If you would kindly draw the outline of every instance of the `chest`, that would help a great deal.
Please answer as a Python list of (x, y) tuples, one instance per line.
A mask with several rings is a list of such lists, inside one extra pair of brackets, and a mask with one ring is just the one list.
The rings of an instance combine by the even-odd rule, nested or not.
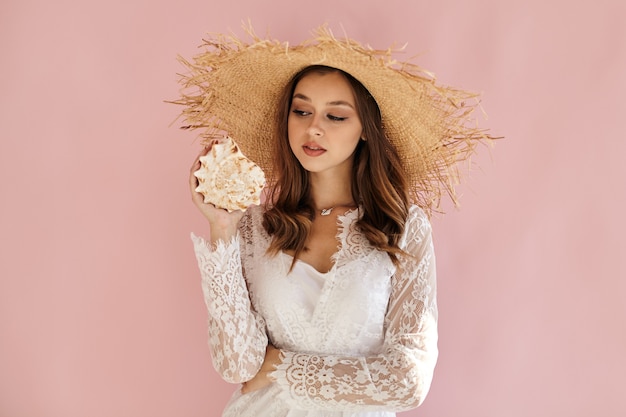
[[(292, 270), (293, 257), (288, 252), (279, 252), (276, 256), (267, 255), (264, 245), (255, 246), (254, 256), (246, 257), (244, 266), (254, 308), (266, 321), (268, 334), (273, 342), (282, 347), (296, 350), (354, 353), (372, 352), (378, 349), (383, 337), (384, 322), (392, 287), (391, 283), (395, 269), (387, 254), (374, 248), (356, 226), (353, 219), (341, 216), (333, 227), (312, 228), (312, 238), (306, 242), (309, 249), (296, 263)], [(257, 243), (266, 239), (256, 239)]]
[(393, 270), (388, 267), (386, 254), (376, 251), (347, 261), (342, 258), (343, 253), (340, 249), (336, 258), (338, 262), (326, 273), (321, 273), (300, 259), (290, 271), (292, 258), (284, 253), (263, 261), (249, 278), (253, 305), (265, 320), (270, 338), (277, 346), (294, 350), (321, 351), (337, 353), (361, 353), (375, 351), (383, 340), (384, 324), (390, 295)]
[[(305, 250), (299, 254), (299, 260), (309, 265), (319, 272), (326, 273), (332, 269), (336, 255), (340, 249), (341, 243), (339, 236), (340, 227), (335, 216), (319, 216), (312, 222), (310, 231), (305, 242)], [(286, 251), (287, 254), (293, 257), (295, 251)]]

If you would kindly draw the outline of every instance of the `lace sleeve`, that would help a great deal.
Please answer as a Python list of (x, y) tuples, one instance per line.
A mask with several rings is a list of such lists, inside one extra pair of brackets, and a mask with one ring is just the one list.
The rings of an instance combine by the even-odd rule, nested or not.
[(208, 322), (209, 342), (214, 367), (226, 382), (241, 383), (254, 377), (262, 365), (268, 343), (263, 319), (253, 310), (241, 265), (240, 247), (238, 236), (227, 242), (219, 241), (215, 248), (211, 248), (210, 244), (203, 239), (192, 234), (195, 252), (202, 278), (202, 287), (209, 318)]
[(437, 343), (436, 273), (430, 223), (422, 211), (415, 206), (411, 211), (402, 246), (412, 257), (403, 257), (392, 280), (392, 290), (385, 321), (385, 340), (381, 354), (370, 357), (346, 357), (283, 352), (282, 362), (272, 374), (281, 388), (281, 392), (285, 399), (300, 408), (308, 408), (350, 411), (371, 410), (401, 411), (417, 407), (421, 404), (429, 390), (438, 353)]

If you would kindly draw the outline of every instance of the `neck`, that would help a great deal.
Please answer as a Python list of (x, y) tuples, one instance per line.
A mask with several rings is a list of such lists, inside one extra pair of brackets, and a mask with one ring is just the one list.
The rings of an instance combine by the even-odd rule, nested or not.
[(329, 209), (339, 207), (354, 207), (356, 205), (352, 197), (351, 185), (349, 181), (343, 181), (339, 179), (330, 178), (322, 182), (318, 175), (311, 175), (311, 194), (312, 202), (316, 211), (320, 211), (324, 209)]

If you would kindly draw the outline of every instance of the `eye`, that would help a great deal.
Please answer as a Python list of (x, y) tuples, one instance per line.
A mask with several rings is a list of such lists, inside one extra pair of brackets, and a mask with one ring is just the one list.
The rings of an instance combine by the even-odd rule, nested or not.
[(311, 113), (306, 111), (297, 109), (293, 109), (292, 112), (293, 113), (297, 115), (302, 117), (310, 115)]
[(347, 119), (347, 117), (342, 117), (336, 116), (329, 114), (328, 113), (327, 117), (329, 120), (334, 121), (339, 121), (337, 122), (343, 121)]

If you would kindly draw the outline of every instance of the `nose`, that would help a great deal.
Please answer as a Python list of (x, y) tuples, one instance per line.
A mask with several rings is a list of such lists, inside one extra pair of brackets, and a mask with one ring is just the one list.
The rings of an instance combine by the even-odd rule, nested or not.
[(307, 127), (307, 132), (310, 136), (319, 137), (323, 136), (324, 132), (320, 125), (319, 126), (319, 121), (317, 117), (311, 118), (311, 122), (308, 128)]

